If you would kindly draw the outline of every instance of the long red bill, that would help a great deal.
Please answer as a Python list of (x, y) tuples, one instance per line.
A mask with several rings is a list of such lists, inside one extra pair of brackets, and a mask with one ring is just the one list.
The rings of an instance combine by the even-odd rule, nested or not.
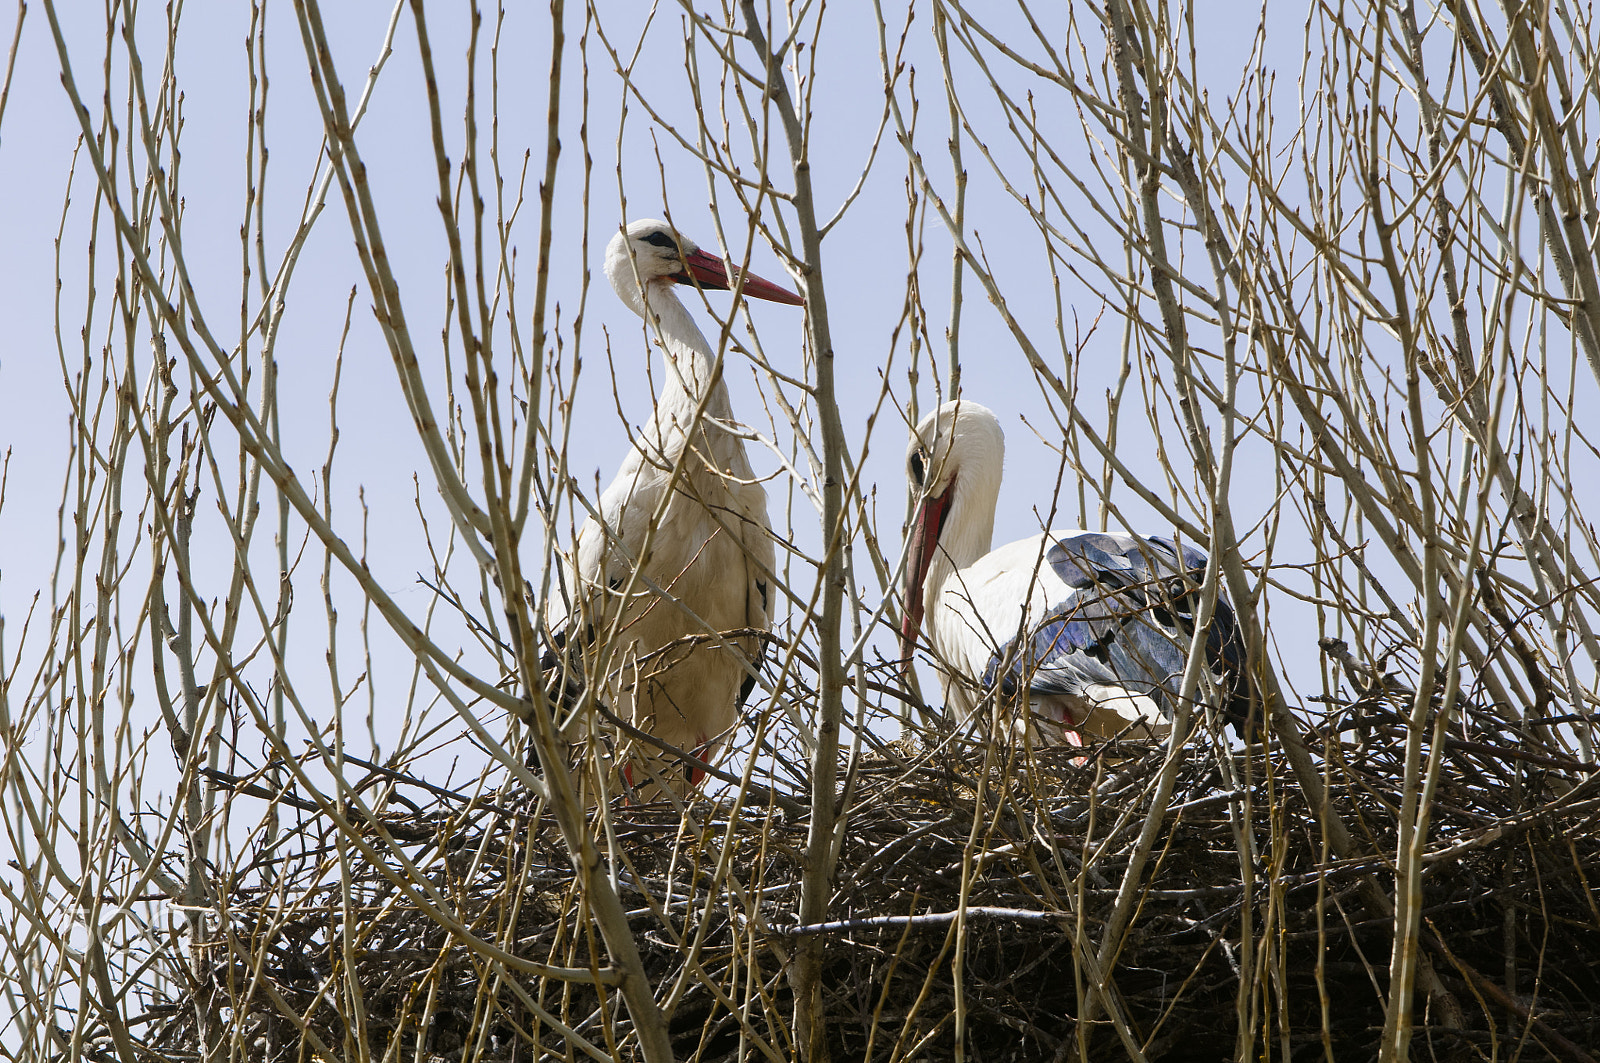
[(905, 610), (902, 618), (901, 635), (902, 667), (909, 670), (925, 611), (924, 586), (928, 570), (934, 556), (952, 493), (953, 482), (940, 496), (926, 498), (918, 508), (912, 524), (910, 552), (907, 561), (904, 592)]
[(685, 273), (675, 278), (686, 284), (698, 281), (702, 288), (718, 290), (731, 290), (742, 279), (742, 291), (748, 297), (792, 305), (804, 305), (805, 300), (794, 292), (749, 272), (730, 276), (720, 259), (697, 248), (684, 256)]

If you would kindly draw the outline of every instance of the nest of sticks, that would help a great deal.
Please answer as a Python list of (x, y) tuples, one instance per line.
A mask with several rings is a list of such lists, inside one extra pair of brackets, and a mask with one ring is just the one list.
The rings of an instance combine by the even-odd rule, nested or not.
[[(808, 821), (797, 800), (725, 794), (676, 809), (615, 803), (599, 836), (680, 1060), (794, 1059), (792, 964), (807, 940), (820, 941), (826, 1034), (833, 1060), (944, 1060), (998, 1060), (1227, 1058), (1244, 1035), (1256, 1059), (1375, 1059), (1383, 1027), (1393, 929), (1394, 857), (1405, 770), (1407, 698), (1383, 689), (1326, 709), (1304, 741), (1355, 851), (1335, 853), (1277, 738), (1248, 745), (1196, 738), (1187, 747), (1166, 814), (1144, 850), (1140, 844), (1165, 749), (1149, 743), (1029, 750), (957, 737), (888, 745), (860, 758), (848, 784), (848, 816), (825, 924), (797, 926)], [(151, 1047), (171, 1053), (197, 1050), (207, 1015), (223, 1017), (252, 1060), (354, 1058), (352, 1040), (364, 1040), (371, 1059), (484, 1060), (638, 1058), (627, 1011), (614, 988), (582, 975), (610, 963), (559, 831), (526, 796), (447, 794), (390, 771), (386, 829), (413, 862), (409, 871), (390, 855), (330, 873), (335, 833), (324, 817), (305, 813), (293, 851), (280, 840), (273, 883), (235, 890), (206, 951), (205, 976), (152, 1014)], [(1414, 1058), (1587, 1060), (1600, 1037), (1600, 777), (1553, 738), (1563, 721), (1531, 727), (1474, 707), (1452, 726), (1437, 753), (1443, 759), (1425, 845), (1413, 1047)], [(482, 942), (517, 958), (496, 960)]]

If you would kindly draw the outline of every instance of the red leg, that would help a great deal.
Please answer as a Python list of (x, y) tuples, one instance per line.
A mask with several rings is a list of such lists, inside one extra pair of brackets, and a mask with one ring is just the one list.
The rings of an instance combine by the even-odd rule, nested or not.
[[(1086, 745), (1086, 741), (1070, 711), (1065, 711), (1063, 722), (1063, 737), (1066, 744), (1078, 748), (1082, 748)], [(1080, 767), (1088, 763), (1088, 758), (1084, 757), (1073, 758), (1073, 764)]]

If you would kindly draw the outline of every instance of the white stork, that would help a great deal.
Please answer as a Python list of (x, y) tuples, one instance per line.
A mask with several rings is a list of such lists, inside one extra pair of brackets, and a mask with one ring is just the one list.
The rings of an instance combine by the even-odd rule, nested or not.
[[(1081, 746), (1084, 734), (1106, 737), (1125, 732), (1157, 737), (1166, 735), (1193, 636), (1206, 555), (1168, 539), (1078, 530), (1052, 530), (990, 550), (1004, 454), (1003, 430), (992, 410), (960, 399), (942, 406), (919, 423), (908, 450), (908, 475), (916, 507), (910, 533), (901, 650), (908, 669), (925, 610), (929, 642), (943, 681), (946, 708), (967, 719), (987, 691), (998, 687), (1004, 703), (1026, 692), (1036, 733)], [(1231, 604), (1220, 596), (1206, 638), (1207, 663), (1225, 715), (1241, 727), (1247, 703), (1240, 673), (1243, 653)]]
[[(662, 220), (635, 220), (609, 242), (604, 270), (619, 298), (651, 325), (664, 353), (665, 375), (654, 412), (599, 501), (599, 521), (590, 516), (579, 531), (567, 589), (571, 601), (552, 595), (546, 619), (559, 640), (581, 630), (586, 641), (610, 638), (612, 650), (601, 696), (618, 716), (668, 744), (707, 759), (736, 726), (739, 708), (755, 684), (750, 669), (761, 657), (762, 643), (752, 636), (721, 638), (719, 633), (769, 630), (767, 575), (775, 564), (764, 486), (754, 478), (742, 438), (735, 434), (729, 397), (708, 343), (672, 287), (680, 283), (718, 290), (741, 286), (744, 296), (803, 306), (802, 297), (749, 273), (730, 275), (718, 258), (701, 250)], [(702, 771), (682, 772), (675, 757), (635, 742), (635, 761), (645, 763), (681, 796), (699, 781)], [(623, 770), (632, 783), (632, 761)]]

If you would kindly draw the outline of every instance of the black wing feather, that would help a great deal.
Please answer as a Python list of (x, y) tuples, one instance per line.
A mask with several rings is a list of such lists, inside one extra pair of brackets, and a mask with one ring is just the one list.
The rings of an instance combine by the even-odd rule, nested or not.
[[(1195, 625), (1199, 589), (1207, 561), (1203, 552), (1163, 538), (1137, 539), (1100, 533), (1086, 533), (1056, 539), (1046, 551), (1044, 562), (1071, 590), (1028, 634), (1023, 647), (1003, 646), (990, 658), (982, 680), (1011, 696), (1026, 688), (1032, 694), (1077, 696), (1092, 684), (1111, 685), (1153, 698), (1170, 717)], [(1224, 717), (1242, 728), (1249, 701), (1242, 679), (1244, 652), (1234, 611), (1225, 596), (1220, 596), (1206, 636), (1207, 661), (1226, 698)]]

